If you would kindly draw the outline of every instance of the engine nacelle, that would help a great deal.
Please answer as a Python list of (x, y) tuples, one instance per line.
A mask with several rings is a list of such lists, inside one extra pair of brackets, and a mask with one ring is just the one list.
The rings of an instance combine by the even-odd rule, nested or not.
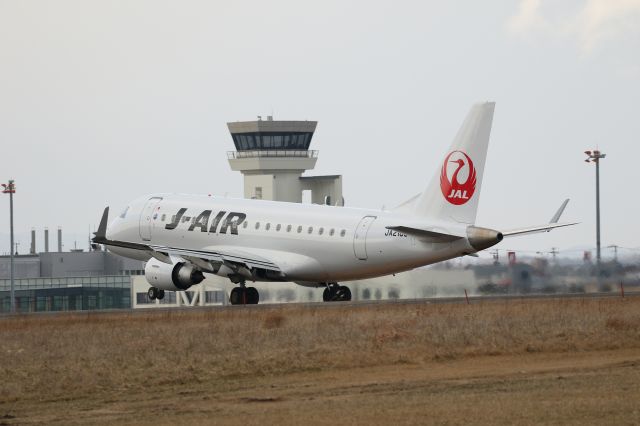
[(153, 257), (147, 263), (145, 267), (145, 278), (151, 286), (161, 289), (174, 291), (179, 290), (185, 290), (193, 285), (198, 284), (204, 280), (204, 276), (202, 272), (194, 267), (191, 263), (179, 262), (172, 265), (161, 262)]

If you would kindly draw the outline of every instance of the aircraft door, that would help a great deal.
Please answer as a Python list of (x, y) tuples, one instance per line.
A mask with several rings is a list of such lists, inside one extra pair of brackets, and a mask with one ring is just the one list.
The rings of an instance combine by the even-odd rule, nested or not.
[(361, 219), (355, 231), (353, 244), (355, 257), (362, 260), (367, 260), (366, 240), (367, 234), (371, 225), (376, 218), (376, 216), (366, 216)]
[(139, 232), (142, 239), (146, 241), (151, 241), (152, 226), (153, 224), (155, 211), (158, 204), (162, 201), (162, 197), (153, 197), (148, 200), (145, 204), (143, 208), (140, 216), (139, 227)]

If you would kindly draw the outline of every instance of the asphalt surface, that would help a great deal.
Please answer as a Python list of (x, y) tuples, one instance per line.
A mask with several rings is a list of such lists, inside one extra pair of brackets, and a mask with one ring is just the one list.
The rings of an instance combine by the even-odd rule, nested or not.
[[(617, 292), (609, 292), (605, 293), (542, 294), (514, 295), (491, 295), (467, 297), (447, 297), (415, 299), (374, 300), (342, 302), (317, 302), (295, 303), (266, 303), (254, 305), (226, 305), (169, 307), (151, 308), (68, 311), (56, 311), (21, 313), (0, 313), (0, 318), (7, 318), (19, 316), (37, 316), (64, 315), (83, 316), (116, 315), (120, 314), (127, 315), (150, 315), (184, 311), (193, 312), (234, 310), (255, 310), (279, 308), (300, 307), (327, 309), (350, 307), (358, 307), (378, 305), (410, 305), (433, 304), (471, 304), (489, 301), (516, 301), (539, 300), (568, 299), (608, 299), (623, 298), (622, 294)], [(625, 292), (624, 298), (640, 297), (640, 292)]]

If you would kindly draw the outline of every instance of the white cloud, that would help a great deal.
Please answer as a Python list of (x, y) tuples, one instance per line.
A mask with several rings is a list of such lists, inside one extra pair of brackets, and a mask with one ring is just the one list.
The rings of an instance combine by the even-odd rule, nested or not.
[(582, 50), (590, 51), (609, 41), (614, 41), (626, 37), (634, 37), (639, 33), (640, 27), (640, 0), (589, 0), (574, 21), (574, 29), (580, 39)]
[(517, 13), (509, 18), (506, 25), (508, 31), (512, 34), (524, 37), (535, 37), (546, 36), (554, 38), (567, 37), (574, 39), (581, 51), (588, 54), (610, 42), (615, 42), (638, 36), (640, 32), (640, 0), (588, 0), (580, 2), (578, 7), (570, 12), (557, 10), (562, 6), (556, 2), (537, 0), (521, 0)]
[(540, 12), (541, 0), (522, 0), (520, 3), (518, 13), (510, 18), (507, 23), (507, 27), (510, 32), (517, 34), (524, 34), (532, 32), (547, 31), (548, 26)]

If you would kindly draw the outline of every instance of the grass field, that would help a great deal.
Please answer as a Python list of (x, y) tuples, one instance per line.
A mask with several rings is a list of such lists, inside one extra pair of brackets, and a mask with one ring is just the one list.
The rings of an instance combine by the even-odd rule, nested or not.
[(113, 423), (276, 424), (326, 423), (335, 424), (534, 424), (640, 424), (640, 297), (620, 299), (573, 299), (474, 301), (471, 305), (454, 303), (442, 304), (295, 307), (291, 306), (138, 313), (20, 316), (0, 319), (0, 424), (106, 424)]

